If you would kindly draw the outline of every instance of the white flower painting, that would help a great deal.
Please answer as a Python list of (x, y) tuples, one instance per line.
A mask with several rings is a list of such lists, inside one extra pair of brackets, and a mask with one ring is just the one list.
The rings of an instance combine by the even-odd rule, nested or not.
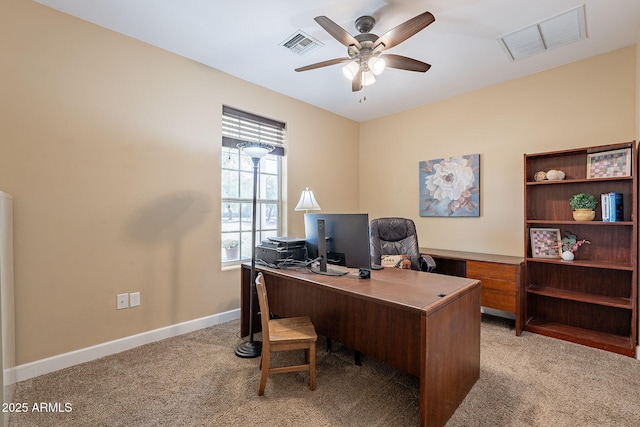
[(479, 193), (479, 154), (478, 154), (424, 161), (419, 163), (420, 188), (420, 216), (479, 216), (480, 212)]

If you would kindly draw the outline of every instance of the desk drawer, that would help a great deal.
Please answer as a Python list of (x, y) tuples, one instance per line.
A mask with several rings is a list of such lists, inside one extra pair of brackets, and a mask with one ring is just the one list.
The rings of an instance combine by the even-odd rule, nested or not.
[(517, 270), (516, 266), (496, 263), (476, 262), (470, 260), (467, 264), (467, 277), (470, 278), (481, 280), (481, 302), (482, 306), (514, 313), (516, 312), (516, 300)]
[(466, 265), (466, 274), (468, 278), (480, 279), (487, 278), (506, 280), (515, 282), (517, 279), (517, 267), (513, 265), (485, 262), (468, 261)]
[(483, 278), (481, 281), (481, 305), (487, 307), (514, 313), (516, 312), (516, 294), (515, 283), (506, 281)]

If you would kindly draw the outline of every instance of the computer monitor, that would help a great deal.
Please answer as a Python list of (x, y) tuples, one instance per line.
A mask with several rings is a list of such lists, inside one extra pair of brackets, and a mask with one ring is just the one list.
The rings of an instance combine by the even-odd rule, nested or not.
[(349, 268), (371, 269), (370, 236), (368, 214), (362, 213), (329, 214), (325, 213), (305, 213), (305, 227), (308, 255), (311, 260), (322, 256), (327, 263), (321, 262), (321, 271), (326, 271), (326, 263), (336, 265), (345, 266)]

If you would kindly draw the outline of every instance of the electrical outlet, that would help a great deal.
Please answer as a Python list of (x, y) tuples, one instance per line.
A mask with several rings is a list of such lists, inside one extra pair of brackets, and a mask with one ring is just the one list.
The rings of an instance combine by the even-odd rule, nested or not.
[(133, 292), (135, 293), (130, 293), (130, 306), (132, 307), (139, 306), (140, 304), (140, 292)]
[(126, 293), (122, 294), (117, 294), (117, 309), (123, 309), (128, 307), (129, 305), (129, 295)]

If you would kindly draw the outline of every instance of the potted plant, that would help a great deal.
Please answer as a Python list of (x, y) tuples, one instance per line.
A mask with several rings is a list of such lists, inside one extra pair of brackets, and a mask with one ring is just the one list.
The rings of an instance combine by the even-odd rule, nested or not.
[(594, 210), (597, 205), (597, 199), (592, 194), (586, 193), (581, 193), (574, 195), (570, 198), (569, 203), (572, 209), (574, 209), (573, 216), (576, 221), (592, 221), (595, 217), (595, 212)]
[(591, 242), (585, 239), (578, 240), (577, 236), (567, 230), (565, 233), (565, 237), (562, 238), (562, 251), (561, 258), (566, 261), (573, 261), (575, 252), (584, 244), (590, 244)]
[(232, 239), (227, 239), (222, 242), (222, 246), (225, 250), (227, 260), (233, 260), (239, 258), (239, 244), (238, 240)]

